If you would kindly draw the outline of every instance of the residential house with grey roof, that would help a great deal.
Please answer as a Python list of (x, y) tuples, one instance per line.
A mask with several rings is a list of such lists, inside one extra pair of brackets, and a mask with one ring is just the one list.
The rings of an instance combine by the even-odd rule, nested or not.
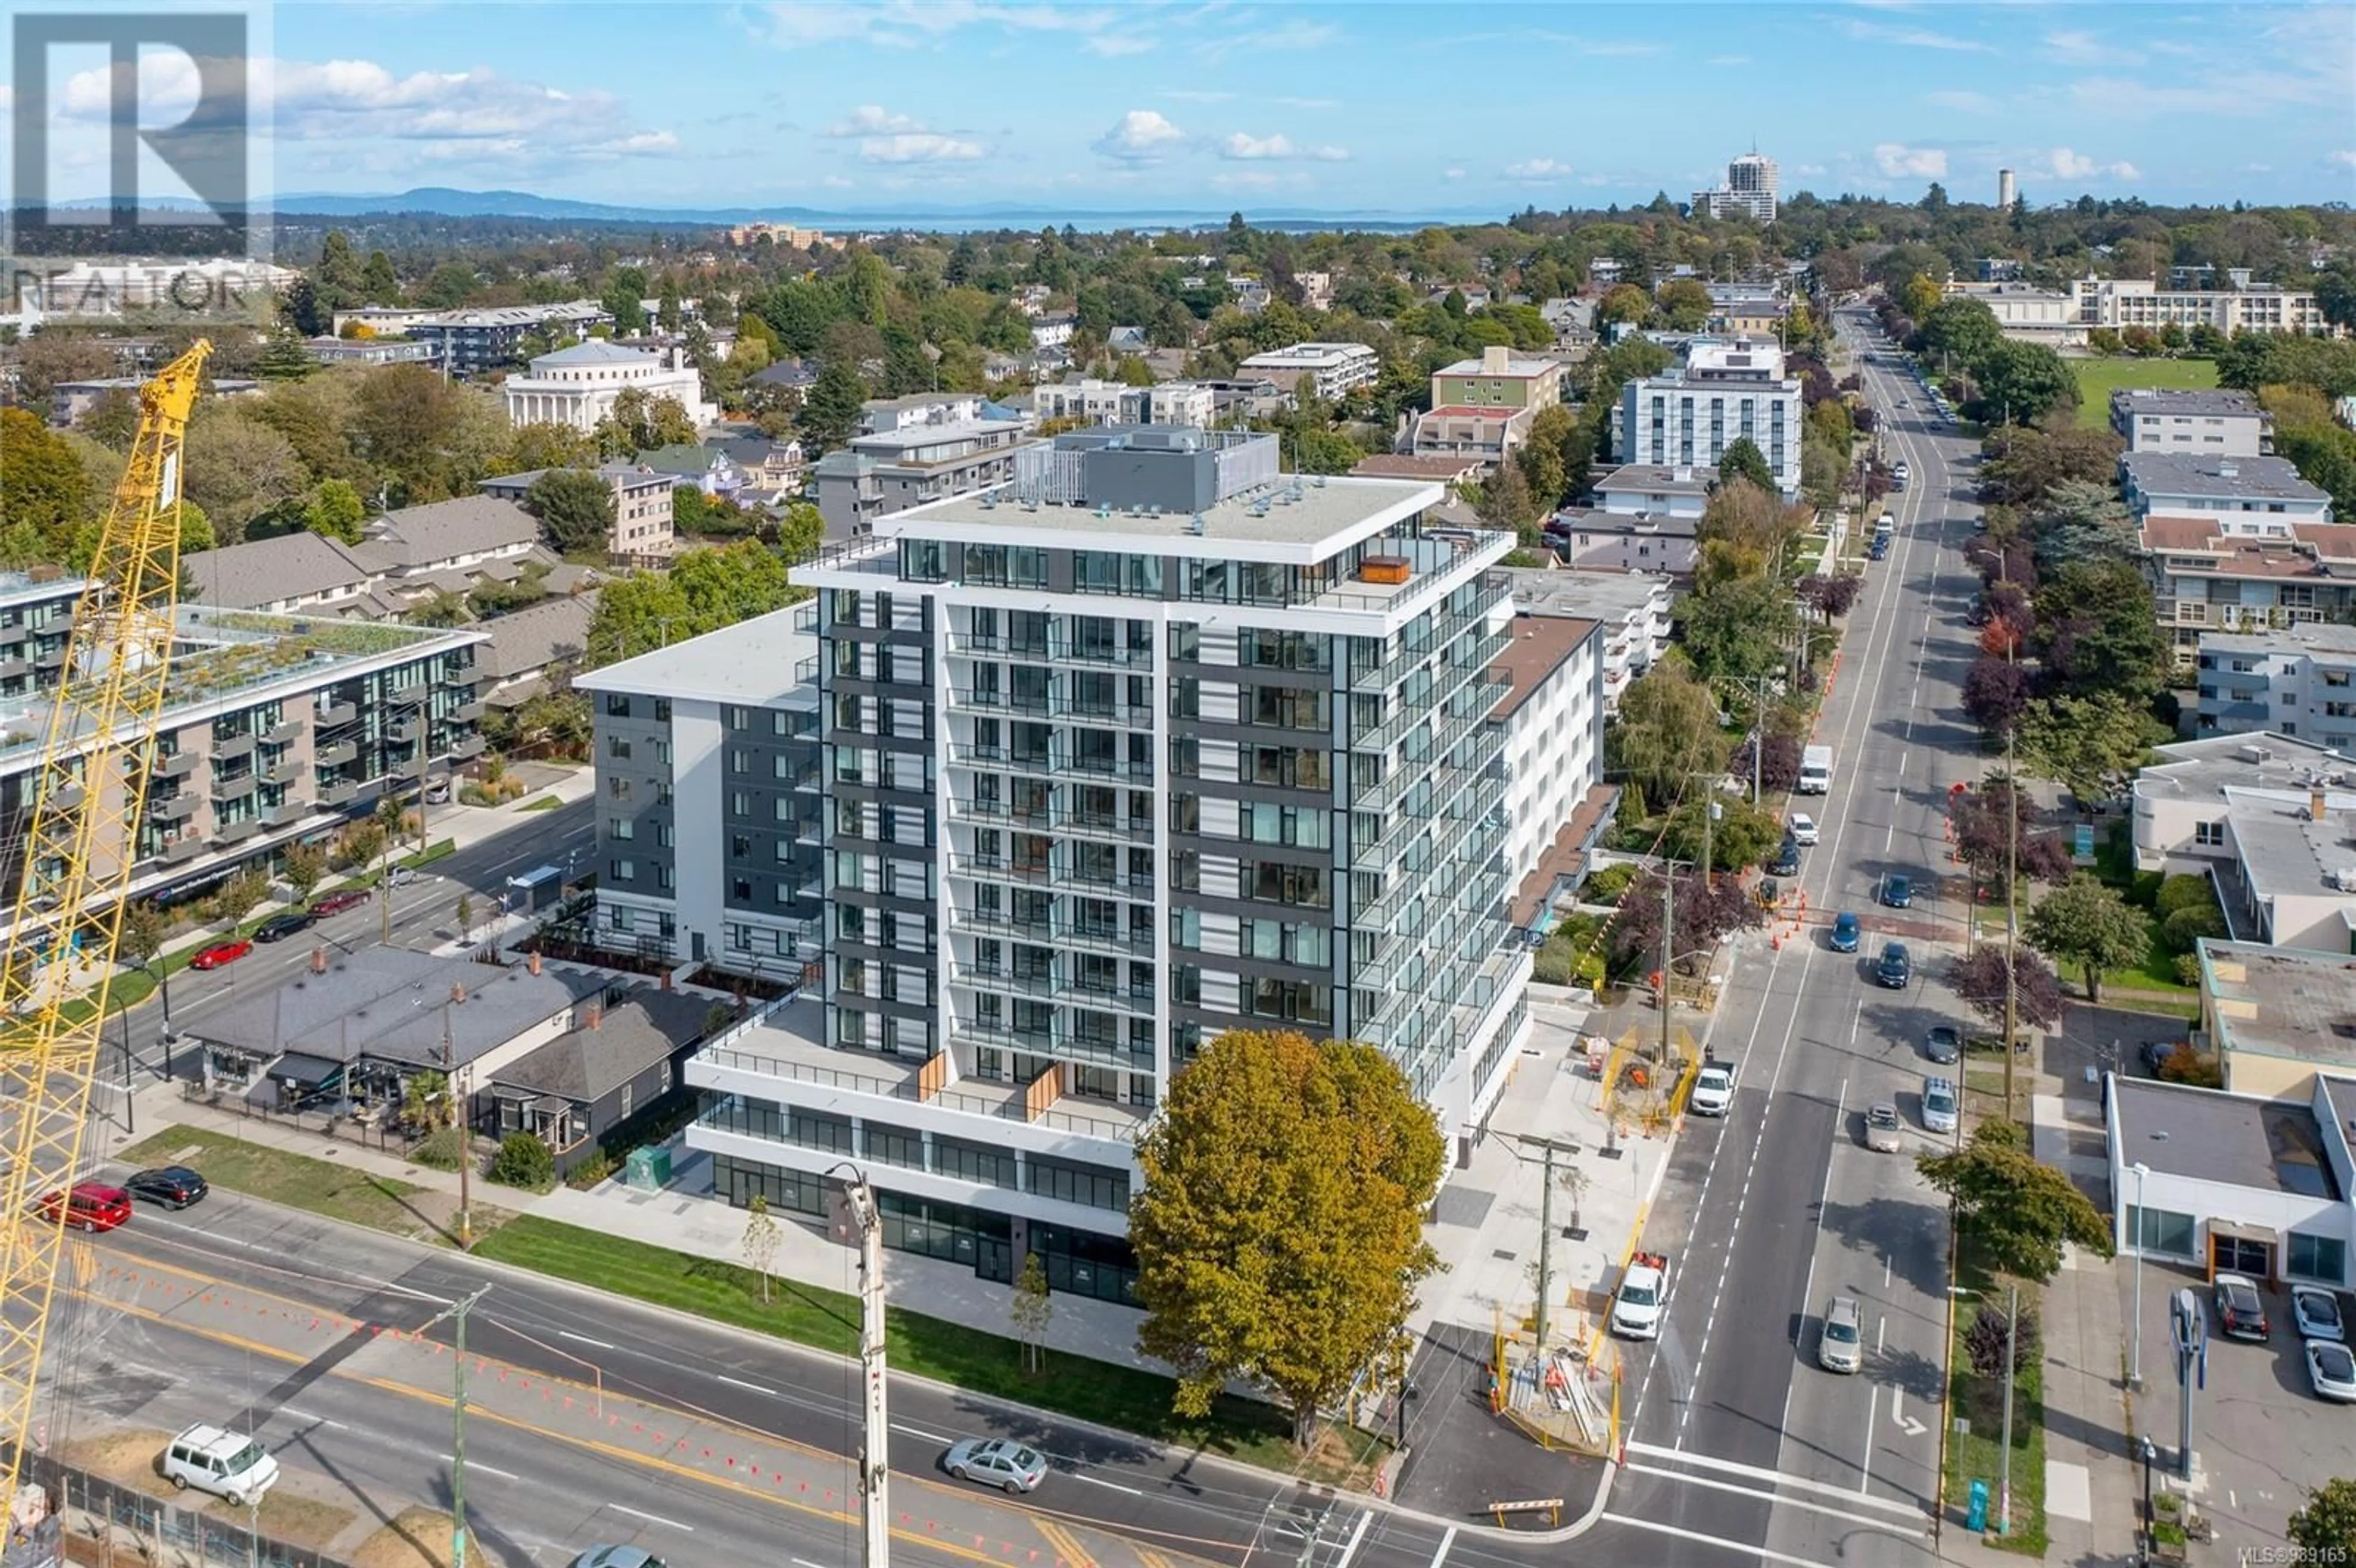
[(406, 597), (385, 588), (383, 572), (356, 558), (350, 546), (305, 530), (184, 554), (182, 564), (195, 583), (197, 602), (231, 609), (286, 613), (311, 611), (349, 619), (395, 619), (408, 605)]
[(560, 1179), (598, 1154), (602, 1144), (632, 1122), (662, 1115), (686, 1095), (684, 1063), (705, 1035), (716, 1009), (733, 1022), (733, 1010), (710, 997), (642, 984), (588, 1008), (578, 1025), (487, 1076), (488, 1087), (477, 1100), (487, 1113), (478, 1131), (496, 1137), (526, 1131), (549, 1146)]
[(549, 666), (579, 663), (584, 656), (597, 597), (594, 590), (573, 594), (552, 596), (477, 625), (492, 639), (477, 659), (481, 699), (492, 708), (516, 709), (546, 690)]

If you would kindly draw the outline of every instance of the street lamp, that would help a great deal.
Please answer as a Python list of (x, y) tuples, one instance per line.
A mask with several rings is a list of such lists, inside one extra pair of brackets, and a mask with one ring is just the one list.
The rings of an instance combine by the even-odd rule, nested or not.
[(2131, 1364), (2128, 1378), (2129, 1388), (2138, 1392), (2144, 1387), (2139, 1365), (2143, 1328), (2144, 1240), (2147, 1219), (2145, 1183), (2150, 1172), (2147, 1163), (2138, 1161), (2130, 1168), (2136, 1179), (2134, 1233), (2134, 1305)]
[(105, 988), (108, 1002), (114, 1008), (119, 1025), (123, 1067), (125, 1136), (135, 1136), (135, 1116), (134, 1107), (134, 1067), (127, 1012), (114, 985), (110, 980)]
[[(2006, 1325), (2006, 1350), (2002, 1434), (2000, 1441), (1997, 1518), (1995, 1533), (2001, 1536), (2009, 1534), (2011, 1456), (2014, 1408), (2014, 1390), (2017, 1363), (2018, 1284), (2008, 1288)], [(1971, 1287), (1949, 1286), (1951, 1296), (1985, 1300), (1985, 1293)]]

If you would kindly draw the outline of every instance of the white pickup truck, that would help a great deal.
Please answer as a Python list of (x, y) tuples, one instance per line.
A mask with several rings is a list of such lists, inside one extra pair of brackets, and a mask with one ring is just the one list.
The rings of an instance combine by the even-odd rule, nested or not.
[(1638, 1252), (1632, 1256), (1619, 1286), (1610, 1319), (1611, 1329), (1618, 1337), (1637, 1339), (1657, 1339), (1665, 1301), (1668, 1261), (1665, 1253)]

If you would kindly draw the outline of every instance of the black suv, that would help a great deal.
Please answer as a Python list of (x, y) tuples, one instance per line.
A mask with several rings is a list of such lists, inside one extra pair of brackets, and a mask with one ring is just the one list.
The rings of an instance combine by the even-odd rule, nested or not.
[(140, 1170), (126, 1180), (124, 1186), (133, 1196), (175, 1210), (185, 1210), (205, 1197), (209, 1191), (209, 1184), (201, 1174), (181, 1165)]
[(1795, 877), (1800, 872), (1800, 848), (1795, 838), (1787, 833), (1783, 841), (1776, 858), (1769, 869), (1770, 874), (1777, 878)]
[(267, 944), (279, 941), (311, 928), (319, 917), (310, 910), (295, 910), (273, 917), (255, 929), (253, 935), (255, 941)]

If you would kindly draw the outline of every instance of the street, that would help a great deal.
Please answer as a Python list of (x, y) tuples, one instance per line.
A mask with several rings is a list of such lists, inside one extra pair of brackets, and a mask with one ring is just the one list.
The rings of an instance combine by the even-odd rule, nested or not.
[[(1972, 650), (1963, 614), (1973, 585), (1956, 548), (1969, 536), (1972, 485), (1957, 462), (1975, 443), (1896, 405), (1924, 400), (1920, 385), (1871, 364), (1864, 368), (1871, 403), (1883, 412), (1889, 455), (1912, 464), (1890, 557), (1871, 566), (1815, 738), (1835, 748), (1836, 773), (1801, 880), (1809, 913), (1795, 940), (1748, 942), (1710, 1041), (1714, 1053), (1743, 1062), (1734, 1113), (1718, 1123), (1689, 1122), (1655, 1212), (1653, 1233), (1679, 1251), (1666, 1327), (1659, 1342), (1629, 1357), (1630, 1457), (1593, 1543), (1617, 1531), (1632, 1555), (1677, 1563), (1723, 1563), (1730, 1548), (1808, 1563), (1919, 1563), (1930, 1556), (1945, 1370), (1945, 1203), (1914, 1174), (1911, 1156), (1934, 1147), (1919, 1124), (1922, 1034), (1932, 1021), (1965, 1018), (1943, 983), (1944, 964), (1963, 938), (1965, 906), (1947, 888), (1942, 820), (1948, 785), (1980, 776), (1976, 737), (1958, 717), (1958, 684)], [(1846, 1378), (1815, 1367), (1817, 1335), (1827, 1299), (1854, 1295), (1863, 1306), (1864, 1369)], [(1910, 1130), (1904, 1154), (1876, 1154), (1864, 1147), (1859, 1119), (1872, 1103), (1896, 1104)], [(1884, 941), (1909, 944), (1915, 979), (1902, 993), (1875, 987), (1868, 971)], [(1825, 927), (1842, 910), (1860, 914), (1866, 938), (1858, 955), (1830, 953)], [(1875, 891), (1889, 873), (1912, 875), (1918, 889), (1911, 910), (1878, 909)], [(1859, 345), (1861, 313), (1844, 314), (1843, 336)]]

